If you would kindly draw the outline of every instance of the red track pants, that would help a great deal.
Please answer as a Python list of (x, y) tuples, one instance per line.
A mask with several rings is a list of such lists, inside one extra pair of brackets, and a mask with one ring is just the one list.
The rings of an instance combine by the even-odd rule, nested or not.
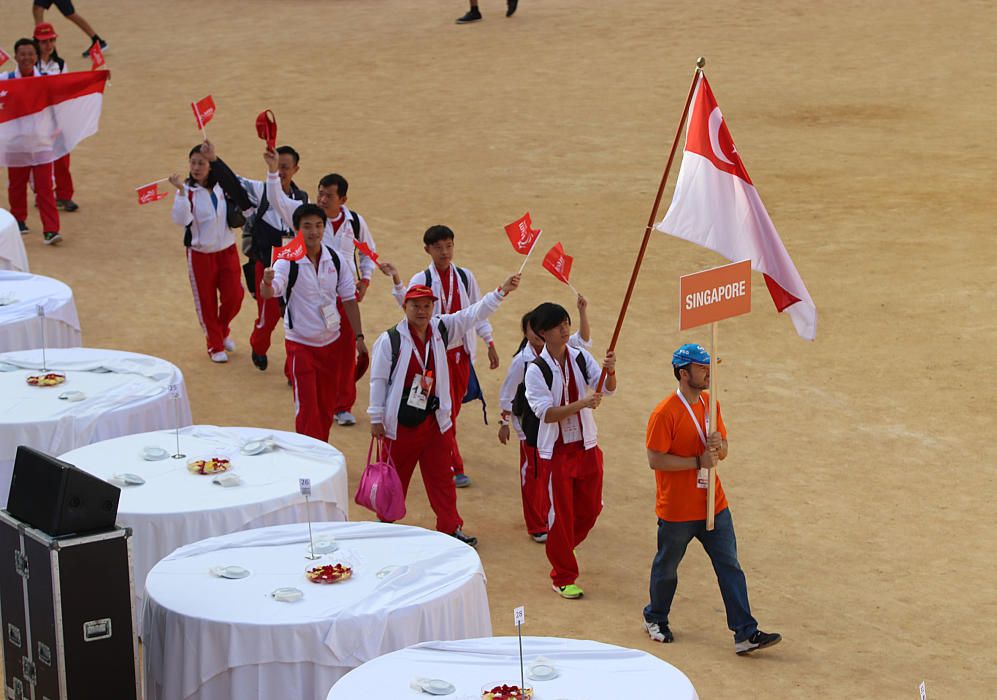
[(285, 339), (285, 347), (293, 386), (295, 409), (295, 429), (297, 433), (307, 435), (327, 443), (334, 416), (333, 408), (337, 400), (335, 381), (335, 361), (339, 351), (336, 346), (340, 339), (322, 347), (313, 347)]
[(471, 360), (464, 346), (448, 349), (447, 356), (448, 366), (450, 375), (451, 411), (451, 418), (453, 425), (451, 432), (452, 438), (452, 473), (457, 474), (464, 474), (464, 465), (456, 438), (457, 418), (461, 409), (463, 399), (467, 392), (470, 376)]
[(536, 448), (528, 446), (522, 439), (519, 443), (520, 449), (520, 479), (524, 518), (528, 533), (533, 534), (547, 533), (548, 527), (548, 517), (550, 509), (550, 499), (548, 490), (549, 480), (549, 463), (545, 460), (540, 460)]
[(564, 445), (559, 438), (550, 460), (539, 460), (546, 463), (550, 471), (549, 486), (552, 504), (548, 520), (549, 526), (546, 553), (552, 566), (551, 577), (555, 586), (565, 586), (575, 582), (579, 574), (577, 561), (573, 551), (586, 537), (594, 525), (602, 508), (603, 455), (598, 445), (586, 451), (581, 441)]
[(463, 524), (457, 509), (457, 499), (450, 468), (451, 445), (452, 439), (449, 434), (441, 434), (436, 418), (433, 414), (416, 427), (398, 426), (396, 440), (385, 440), (406, 494), (417, 462), (418, 462), (429, 501), (436, 516), (436, 529), (450, 535)]
[(242, 273), (237, 248), (234, 244), (224, 250), (212, 253), (201, 253), (187, 247), (188, 271), (197, 315), (205, 335), (209, 354), (224, 350), (223, 340), (230, 335), (230, 323), (238, 313), (245, 293), (241, 279)]
[(35, 194), (44, 232), (59, 232), (60, 228), (59, 215), (56, 206), (54, 190), (51, 185), (53, 176), (53, 163), (48, 163), (41, 165), (26, 167), (14, 167), (8, 168), (8, 195), (11, 214), (19, 221), (26, 221), (28, 212), (27, 188), (29, 177), (33, 176), (36, 190)]
[[(250, 339), (252, 352), (258, 355), (266, 355), (271, 345), (272, 333), (282, 316), (281, 302), (276, 296), (266, 300), (258, 291), (256, 297), (258, 315)], [(265, 267), (262, 262), (256, 261), (255, 266), (255, 284), (257, 291), (261, 286), (261, 281)], [(290, 375), (288, 370), (288, 379)]]
[(335, 413), (347, 411), (352, 411), (357, 395), (355, 373), (357, 361), (357, 349), (355, 333), (350, 322), (345, 313), (341, 298), (337, 298), (337, 310), (340, 316), (340, 354), (337, 359), (336, 372), (336, 382), (339, 398), (335, 407)]
[(74, 192), (73, 182), (70, 170), (70, 154), (67, 154), (54, 162), (55, 197), (59, 200), (68, 200), (72, 199)]

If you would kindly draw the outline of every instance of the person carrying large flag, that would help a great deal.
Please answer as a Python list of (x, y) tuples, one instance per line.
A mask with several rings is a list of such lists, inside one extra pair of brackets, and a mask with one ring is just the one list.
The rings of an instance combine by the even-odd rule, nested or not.
[(0, 125), (0, 165), (8, 168), (9, 181), (8, 188), (11, 210), (22, 233), (27, 233), (27, 183), (30, 175), (36, 183), (37, 201), (42, 219), (45, 243), (52, 244), (61, 241), (59, 218), (52, 188), (53, 162), (70, 153), (78, 142), (97, 131), (102, 104), (103, 90), (109, 75), (107, 71), (73, 73), (55, 76), (42, 76), (36, 67), (39, 56), (37, 44), (33, 39), (21, 38), (15, 44), (16, 71), (0, 73)]
[(816, 308), (756, 190), (735, 147), (721, 111), (704, 74), (697, 70), (697, 81), (692, 99), (683, 158), (672, 202), (667, 213), (655, 229), (713, 250), (732, 261), (751, 259), (753, 269), (762, 273), (776, 308), (789, 314), (799, 335), (806, 340), (814, 340), (816, 335)]

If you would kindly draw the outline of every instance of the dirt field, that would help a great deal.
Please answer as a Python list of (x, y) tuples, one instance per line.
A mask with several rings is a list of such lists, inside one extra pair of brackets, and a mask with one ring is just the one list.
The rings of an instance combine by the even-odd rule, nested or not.
[[(560, 239), (575, 258), (573, 284), (590, 297), (597, 350), (607, 343), (698, 54), (708, 56), (707, 72), (740, 153), (819, 309), (818, 340), (805, 344), (766, 299), (759, 276), (754, 312), (722, 325), (720, 392), (732, 453), (720, 471), (733, 510), (754, 613), (764, 629), (781, 631), (784, 644), (754, 657), (735, 657), (714, 575), (701, 548), (690, 546), (672, 616), (676, 644), (653, 645), (639, 627), (655, 533), (653, 478), (644, 457), (643, 430), (650, 408), (674, 387), (668, 356), (680, 342), (707, 341), (705, 332), (677, 333), (677, 277), (722, 262), (710, 251), (655, 233), (620, 343), (620, 393), (596, 412), (606, 461), (605, 511), (580, 554), (585, 599), (570, 603), (551, 593), (543, 549), (528, 539), (521, 522), (515, 449), (496, 442), (497, 393), (503, 372), (480, 367), (493, 425), (485, 427), (472, 406), (461, 416), (461, 445), (475, 486), (459, 494), (468, 531), (480, 537), (496, 634), (512, 634), (512, 607), (526, 604), (529, 634), (589, 638), (650, 651), (685, 671), (703, 698), (917, 698), (917, 684), (925, 679), (929, 698), (988, 698), (997, 679), (995, 536), (995, 287), (993, 118), (995, 9), (987, 2), (714, 2), (522, 0), (519, 14), (506, 21), (501, 0), (481, 0), (485, 22), (457, 28), (463, 0), (144, 2), (78, 0), (78, 8), (112, 44), (107, 56), (112, 71), (100, 131), (72, 154), (80, 212), (63, 216), (64, 245), (45, 249), (34, 210), (26, 239), (32, 271), (62, 279), (74, 288), (87, 344), (156, 354), (179, 364), (187, 378), (196, 423), (293, 428), (291, 395), (278, 370), (261, 373), (250, 364), (247, 340), (255, 312), (249, 297), (235, 325), (240, 348), (228, 366), (210, 364), (192, 306), (179, 229), (169, 221), (169, 201), (137, 207), (133, 187), (184, 169), (186, 152), (198, 139), (188, 103), (211, 92), (219, 110), (207, 130), (223, 157), (245, 176), (264, 176), (253, 120), (262, 108), (276, 111), (282, 141), (303, 153), (298, 183), (312, 192), (322, 174), (337, 170), (350, 180), (350, 205), (368, 217), (380, 251), (409, 274), (427, 265), (420, 234), (429, 224), (448, 223), (457, 233), (458, 262), (471, 268), (487, 289), (520, 265), (500, 228), (529, 208), (550, 245)], [(505, 365), (516, 345), (519, 314), (544, 299), (570, 304), (570, 294), (534, 261), (518, 291), (493, 319)], [(401, 317), (382, 277), (361, 307), (369, 340)], [(368, 440), (364, 416), (355, 428), (334, 428), (332, 440), (348, 457), (351, 485), (359, 478)], [(0, 7), (3, 45), (32, 30), (27, 0)], [(80, 69), (84, 35), (53, 12), (63, 54)], [(408, 522), (433, 526), (421, 483), (415, 483)], [(367, 386), (361, 383), (357, 414), (366, 409)], [(270, 364), (279, 368), (284, 349), (278, 343)]]

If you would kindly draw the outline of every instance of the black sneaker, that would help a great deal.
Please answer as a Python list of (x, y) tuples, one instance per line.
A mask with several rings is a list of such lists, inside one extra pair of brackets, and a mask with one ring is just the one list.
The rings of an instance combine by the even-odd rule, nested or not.
[(67, 212), (74, 212), (79, 209), (79, 205), (70, 199), (56, 199), (57, 207)]
[(464, 24), (482, 20), (483, 18), (480, 12), (477, 8), (471, 8), (467, 13), (456, 20), (456, 24)]
[(651, 640), (662, 643), (673, 643), (674, 637), (667, 624), (661, 625), (661, 624), (644, 620), (643, 626), (648, 635)]
[(518, 0), (507, 0), (507, 8), (506, 17), (511, 17), (515, 13), (518, 6)]
[(96, 36), (94, 42), (93, 40), (87, 50), (82, 53), (82, 58), (89, 58), (91, 49), (93, 45), (99, 43), (100, 48), (102, 53), (107, 51), (108, 47), (108, 43), (104, 40), (97, 36)]
[(259, 370), (264, 371), (268, 368), (268, 359), (266, 355), (260, 355), (253, 352), (252, 355), (252, 362)]
[(18, 229), (21, 234), (27, 234), (30, 230), (26, 222), (22, 220), (17, 220)]
[(782, 640), (781, 635), (777, 633), (768, 633), (758, 630), (749, 638), (740, 642), (735, 642), (735, 650), (738, 655), (744, 655), (752, 652), (756, 650), (762, 649), (776, 645)]
[(468, 536), (458, 527), (451, 535), (451, 536), (468, 545), (472, 547), (476, 547), (478, 543), (478, 539), (472, 536)]
[(43, 243), (46, 245), (59, 244), (62, 240), (61, 235), (57, 232), (43, 232)]

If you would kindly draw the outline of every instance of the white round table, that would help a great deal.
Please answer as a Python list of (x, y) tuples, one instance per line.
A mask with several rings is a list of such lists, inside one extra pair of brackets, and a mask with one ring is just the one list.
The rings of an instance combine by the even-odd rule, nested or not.
[[(79, 347), (81, 343), (80, 323), (71, 289), (65, 284), (52, 278), (16, 271), (0, 270), (0, 352), (8, 352), (42, 347), (44, 330), (44, 343), (47, 348), (60, 348)], [(39, 304), (44, 308), (44, 318), (38, 315)]]
[[(190, 425), (191, 413), (182, 374), (176, 366), (159, 358), (121, 351), (86, 348), (48, 349), (46, 369), (67, 375), (65, 383), (52, 387), (29, 386), (25, 381), (28, 376), (41, 374), (42, 357), (40, 349), (0, 354), (0, 505), (6, 505), (17, 445), (24, 445), (55, 455), (98, 441), (133, 433)], [(59, 396), (70, 391), (80, 391), (86, 396), (82, 401), (61, 400)], [(175, 385), (175, 396), (168, 388)]]
[[(621, 700), (625, 699), (672, 700), (697, 700), (698, 696), (691, 682), (679, 669), (645, 652), (592, 641), (543, 637), (523, 637), (523, 656), (527, 671), (539, 659), (556, 670), (557, 676), (549, 680), (526, 680), (526, 684), (533, 687), (535, 700)], [(517, 637), (496, 637), (446, 642), (427, 642), (379, 657), (350, 672), (334, 685), (326, 700), (354, 700), (360, 698), (427, 698), (431, 696), (410, 689), (410, 683), (417, 678), (445, 680), (456, 687), (456, 692), (446, 696), (451, 700), (480, 700), (483, 686), (504, 683), (520, 685), (519, 643)]]
[(25, 272), (29, 270), (27, 257), (21, 234), (17, 226), (16, 220), (7, 210), (0, 208), (0, 270), (12, 270)]
[[(313, 521), (346, 521), (349, 501), (345, 460), (341, 452), (323, 441), (294, 433), (253, 428), (194, 426), (180, 430), (180, 452), (188, 456), (180, 459), (145, 460), (141, 454), (144, 447), (159, 447), (172, 455), (178, 453), (175, 430), (129, 435), (84, 446), (61, 455), (61, 459), (105, 480), (124, 473), (140, 475), (147, 483), (122, 488), (117, 523), (133, 528), (132, 557), (137, 614), (141, 614), (146, 576), (156, 563), (178, 548), (211, 537), (264, 526), (306, 522), (306, 505), (299, 488), (299, 478), (311, 480), (310, 514)], [(231, 473), (238, 475), (243, 483), (232, 488), (214, 484), (211, 476), (192, 474), (187, 467), (188, 460), (224, 456), (232, 461)], [(257, 455), (244, 455), (240, 449), (251, 442), (271, 438), (274, 446)]]
[[(449, 536), (415, 527), (380, 523), (313, 523), (316, 539), (333, 536), (341, 549), (314, 562), (307, 560), (308, 532), (305, 524), (277, 526), (227, 535), (186, 546), (154, 566), (147, 579), (143, 642), (147, 700), (244, 700), (248, 698), (293, 698), (297, 700), (322, 700), (331, 686), (351, 669), (378, 656), (428, 639), (455, 639), (492, 634), (483, 568), (475, 550)], [(348, 561), (355, 571), (350, 579), (330, 585), (312, 584), (303, 575), (312, 565)], [(210, 575), (209, 568), (232, 565), (247, 568), (252, 574), (234, 581)], [(304, 599), (292, 603), (275, 601), (269, 594), (279, 587), (295, 587), (304, 592)]]

